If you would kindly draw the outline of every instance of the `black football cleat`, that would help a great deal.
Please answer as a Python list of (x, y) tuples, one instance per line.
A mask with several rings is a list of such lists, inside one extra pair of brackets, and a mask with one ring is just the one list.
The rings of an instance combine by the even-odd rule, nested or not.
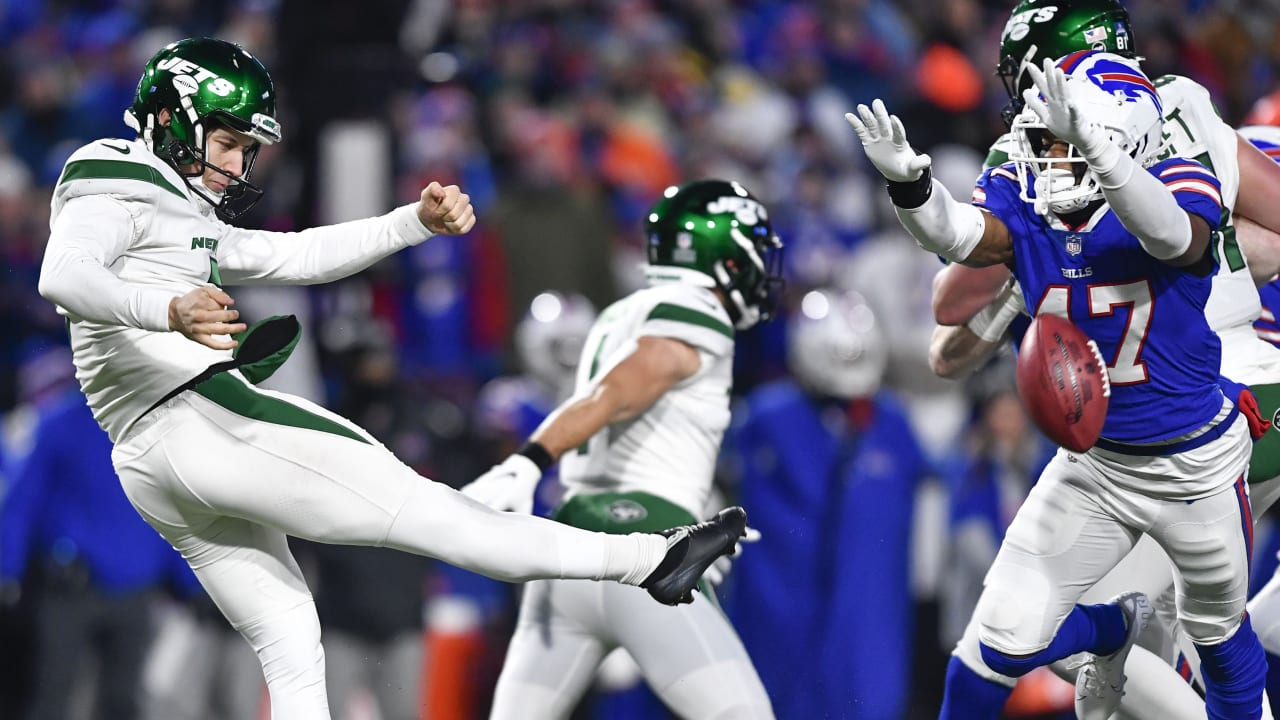
[(721, 511), (711, 520), (690, 526), (682, 526), (666, 530), (661, 533), (671, 539), (665, 556), (659, 565), (641, 584), (653, 598), (666, 605), (686, 604), (693, 602), (692, 590), (696, 587), (704, 572), (719, 556), (734, 554), (737, 542), (746, 534), (746, 514), (743, 508), (735, 506)]

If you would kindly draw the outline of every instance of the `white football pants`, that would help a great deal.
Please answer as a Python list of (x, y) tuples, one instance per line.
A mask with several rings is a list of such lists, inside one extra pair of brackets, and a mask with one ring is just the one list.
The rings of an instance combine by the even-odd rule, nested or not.
[(624, 647), (638, 664), (652, 690), (680, 717), (701, 720), (770, 720), (774, 717), (768, 696), (740, 639), (718, 607), (699, 592), (692, 604), (674, 607), (654, 603), (644, 590), (622, 585), (574, 580), (543, 580), (526, 584), (518, 621), (497, 687), (490, 720), (558, 720), (569, 716), (592, 680), (602, 659), (615, 648)]
[(234, 397), (215, 402), (193, 390), (182, 393), (141, 419), (113, 449), (113, 463), (127, 495), (140, 514), (185, 557), (220, 610), (258, 653), (271, 697), (273, 720), (323, 720), (329, 717), (319, 622), (311, 594), (286, 542), (287, 534), (318, 542), (382, 546), (438, 558), (470, 570), (506, 581), (564, 577), (639, 581), (661, 561), (667, 541), (659, 535), (611, 535), (586, 531), (541, 518), (493, 511), (444, 485), (424, 479), (350, 421), (296, 396), (255, 389), (232, 372)]

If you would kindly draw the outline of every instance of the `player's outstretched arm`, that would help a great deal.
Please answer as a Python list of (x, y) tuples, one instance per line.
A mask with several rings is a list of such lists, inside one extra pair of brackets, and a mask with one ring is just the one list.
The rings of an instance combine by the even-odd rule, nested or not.
[(420, 200), (416, 208), (419, 219), (426, 228), (435, 234), (460, 235), (469, 232), (475, 224), (475, 214), (468, 195), (463, 193), (457, 185), (442, 186), (437, 182), (433, 182), (421, 191)]
[(1201, 262), (1208, 248), (1212, 230), (1204, 220), (1183, 210), (1169, 189), (1160, 179), (1142, 169), (1138, 162), (1115, 144), (1103, 128), (1085, 116), (1075, 105), (1067, 86), (1068, 80), (1062, 69), (1046, 57), (1042, 70), (1029, 63), (1026, 69), (1035, 86), (1024, 91), (1023, 98), (1056, 137), (1070, 144), (1080, 152), (1097, 179), (1106, 200), (1126, 228), (1137, 237), (1143, 248), (1152, 256), (1175, 266), (1187, 266)]
[(928, 155), (915, 153), (907, 141), (904, 128), (899, 118), (889, 114), (883, 102), (877, 98), (870, 107), (860, 104), (856, 113), (846, 113), (845, 117), (857, 135), (868, 158), (888, 182), (888, 189), (898, 219), (921, 247), (952, 261), (979, 267), (1012, 261), (1012, 242), (1007, 229), (999, 219), (971, 205), (956, 202), (941, 184), (932, 179), (929, 169), (931, 161)]
[(295, 233), (281, 233), (226, 227), (219, 242), (218, 259), (221, 276), (226, 284), (313, 284), (333, 281), (359, 272), (392, 253), (423, 242), (434, 234), (460, 235), (470, 231), (475, 224), (475, 214), (468, 195), (455, 185), (444, 186), (434, 181), (421, 191), (419, 202), (402, 206), (382, 216), (308, 229)]
[[(1274, 236), (1280, 233), (1280, 191), (1280, 165), (1244, 138), (1237, 134), (1237, 154), (1240, 180), (1236, 203), (1233, 209), (1237, 216), (1244, 216)], [(1252, 266), (1253, 256), (1246, 251), (1246, 257)]]
[(643, 336), (637, 340), (633, 350), (603, 375), (590, 391), (570, 398), (547, 417), (520, 450), (460, 490), (465, 494), (495, 509), (528, 512), (531, 508), (534, 489), (543, 472), (560, 458), (562, 454), (585, 443), (597, 432), (608, 425), (629, 420), (639, 416), (675, 385), (696, 373), (701, 368), (701, 359), (696, 349), (682, 341), (667, 337)]
[(1280, 271), (1280, 235), (1260, 225), (1245, 217), (1235, 216), (1234, 221), (1236, 236), (1242, 252), (1247, 260), (1251, 274), (1256, 286), (1261, 287), (1276, 279)]
[(995, 300), (1013, 275), (1005, 265), (993, 265), (982, 268), (973, 268), (953, 262), (945, 267), (935, 275), (932, 284), (932, 307), (936, 324), (944, 326), (960, 326), (966, 323), (984, 307)]
[(931, 340), (929, 355), (930, 367), (938, 376), (951, 379), (960, 378), (975, 370), (996, 353), (1007, 341), (1009, 336), (1008, 329), (1012, 320), (1026, 308), (1017, 284), (1008, 279), (994, 299), (970, 318), (966, 324), (957, 326), (939, 326), (935, 328)]
[(966, 326), (939, 326), (935, 327), (930, 341), (929, 356), (929, 364), (931, 369), (937, 376), (948, 379), (961, 379), (974, 371), (995, 354), (1007, 339), (1007, 332), (995, 341), (985, 341)]

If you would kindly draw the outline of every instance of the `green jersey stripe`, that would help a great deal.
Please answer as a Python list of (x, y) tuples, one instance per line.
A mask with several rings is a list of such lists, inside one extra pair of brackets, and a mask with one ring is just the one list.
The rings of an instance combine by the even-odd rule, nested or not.
[(58, 184), (74, 180), (113, 179), (129, 179), (152, 183), (186, 200), (187, 196), (162, 176), (160, 172), (149, 165), (124, 161), (91, 159), (71, 162), (66, 167)]
[(347, 427), (303, 408), (274, 397), (258, 393), (239, 380), (225, 373), (220, 373), (193, 388), (195, 392), (235, 414), (251, 419), (273, 424), (320, 431), (349, 438), (370, 445), (369, 440)]
[(645, 320), (667, 320), (686, 323), (704, 327), (719, 333), (731, 339), (734, 337), (733, 329), (728, 325), (709, 315), (687, 307), (668, 303), (660, 303), (654, 307)]

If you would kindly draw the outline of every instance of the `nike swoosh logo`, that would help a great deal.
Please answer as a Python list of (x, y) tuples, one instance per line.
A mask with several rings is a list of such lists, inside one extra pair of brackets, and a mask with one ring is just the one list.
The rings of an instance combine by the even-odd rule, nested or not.
[(131, 148), (127, 145), (122, 148), (114, 146), (109, 144), (103, 143), (103, 146), (113, 150), (122, 154), (130, 154)]

